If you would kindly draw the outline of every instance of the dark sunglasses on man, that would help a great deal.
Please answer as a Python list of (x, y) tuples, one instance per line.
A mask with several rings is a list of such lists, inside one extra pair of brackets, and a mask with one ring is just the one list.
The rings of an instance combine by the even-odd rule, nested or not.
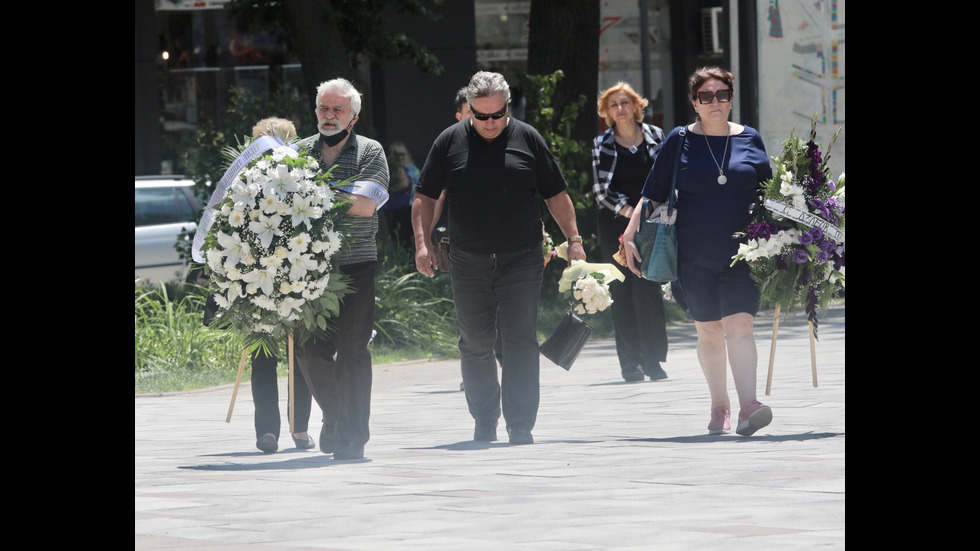
[(480, 113), (473, 108), (472, 104), (470, 104), (470, 108), (472, 113), (472, 116), (478, 120), (483, 121), (490, 119), (498, 120), (506, 115), (507, 111), (507, 107), (506, 106), (501, 110), (495, 113), (490, 114), (486, 114)]
[(698, 92), (697, 97), (700, 104), (711, 104), (713, 100), (716, 97), (719, 103), (725, 103), (731, 101), (732, 97), (732, 89), (724, 89), (713, 93), (711, 92)]

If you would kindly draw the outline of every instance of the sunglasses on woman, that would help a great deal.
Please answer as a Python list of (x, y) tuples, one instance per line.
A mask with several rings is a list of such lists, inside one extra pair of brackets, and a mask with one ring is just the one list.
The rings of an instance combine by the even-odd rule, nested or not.
[(478, 120), (483, 121), (490, 119), (498, 120), (506, 115), (507, 111), (507, 107), (504, 108), (496, 113), (488, 114), (479, 113), (470, 105), (472, 116)]
[(697, 97), (700, 104), (708, 104), (712, 103), (713, 99), (717, 98), (718, 102), (723, 103), (731, 101), (732, 95), (732, 89), (726, 89), (724, 90), (720, 90), (716, 92), (698, 92)]

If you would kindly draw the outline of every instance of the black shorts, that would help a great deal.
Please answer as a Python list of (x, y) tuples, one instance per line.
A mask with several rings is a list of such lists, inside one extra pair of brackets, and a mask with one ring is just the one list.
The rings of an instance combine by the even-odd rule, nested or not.
[(678, 280), (672, 284), (672, 290), (679, 305), (689, 310), (693, 319), (701, 322), (718, 321), (727, 316), (743, 312), (756, 316), (760, 306), (760, 292), (756, 283), (752, 278), (748, 264), (741, 260), (733, 267), (727, 267), (720, 270), (713, 270), (703, 266), (679, 265)]

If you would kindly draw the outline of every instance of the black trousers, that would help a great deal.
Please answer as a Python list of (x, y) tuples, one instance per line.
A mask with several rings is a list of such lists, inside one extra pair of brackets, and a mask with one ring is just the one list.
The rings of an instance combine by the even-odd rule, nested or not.
[[(664, 304), (661, 284), (638, 277), (625, 267), (620, 268), (626, 280), (610, 282), (610, 293), (614, 302), (611, 306), (617, 353), (622, 373), (630, 373), (655, 367), (657, 363), (666, 361), (668, 347)], [(619, 247), (619, 237), (626, 229), (630, 219), (617, 216), (605, 209), (599, 209), (597, 216), (602, 262), (611, 263), (619, 267), (612, 257)]]
[[(450, 248), (453, 297), (460, 335), (459, 347), (465, 396), (470, 415), (477, 420), (496, 421), (503, 414), (507, 427), (522, 426), (529, 430), (534, 427), (540, 399), (539, 360), (537, 329), (538, 309), (543, 272), (543, 254), (541, 245), (523, 251), (495, 254), (470, 253)], [(495, 349), (499, 333), (501, 374), (498, 382)]]
[[(280, 413), (277, 365), (279, 360), (276, 355), (265, 355), (260, 348), (251, 356), (251, 389), (254, 406), (254, 425), (257, 438), (267, 433), (273, 433), (278, 440), (280, 435), (281, 419)], [(311, 410), (312, 396), (305, 379), (297, 369), (294, 359), (294, 397), (295, 403), (293, 432), (307, 432)]]
[(314, 338), (295, 348), (298, 363), (314, 398), (324, 412), (324, 423), (336, 424), (338, 444), (351, 443), (362, 446), (370, 439), (369, 424), (371, 393), (373, 377), (371, 352), (368, 347), (373, 331), (375, 305), (375, 278), (377, 261), (370, 261), (340, 266), (340, 271), (351, 277), (354, 292), (342, 298), (339, 316), (331, 321), (334, 332), (329, 340)]

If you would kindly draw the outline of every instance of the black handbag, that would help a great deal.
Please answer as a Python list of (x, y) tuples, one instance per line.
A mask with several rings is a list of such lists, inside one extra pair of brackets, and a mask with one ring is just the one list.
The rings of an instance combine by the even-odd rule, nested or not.
[[(675, 225), (662, 223), (660, 216), (652, 220), (648, 219), (652, 210), (652, 203), (645, 198), (641, 203), (641, 222), (634, 236), (634, 241), (641, 258), (640, 273), (646, 279), (662, 283), (671, 282), (677, 280), (677, 238)], [(681, 127), (679, 131), (680, 141), (676, 148), (672, 173), (672, 181), (667, 206), (668, 219), (673, 212), (677, 175), (680, 155), (686, 136), (686, 127)]]
[(595, 332), (593, 327), (569, 310), (555, 329), (539, 347), (540, 352), (547, 358), (564, 369), (569, 371), (584, 346)]

